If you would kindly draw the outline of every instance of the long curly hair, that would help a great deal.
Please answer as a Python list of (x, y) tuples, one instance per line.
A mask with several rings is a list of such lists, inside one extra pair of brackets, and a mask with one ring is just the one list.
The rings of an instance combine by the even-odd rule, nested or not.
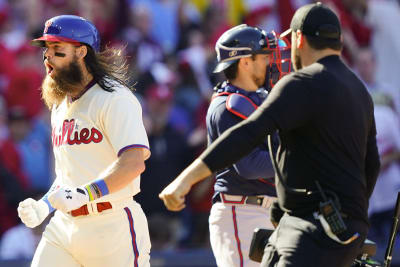
[(116, 81), (121, 84), (127, 87), (133, 91), (134, 90), (134, 83), (129, 72), (129, 65), (123, 52), (124, 48), (119, 48), (107, 47), (101, 52), (95, 53), (91, 47), (86, 45), (88, 50), (87, 54), (84, 59), (87, 68), (89, 72), (93, 75), (94, 79), (99, 85), (103, 90), (110, 92), (114, 91), (113, 86), (113, 81)]

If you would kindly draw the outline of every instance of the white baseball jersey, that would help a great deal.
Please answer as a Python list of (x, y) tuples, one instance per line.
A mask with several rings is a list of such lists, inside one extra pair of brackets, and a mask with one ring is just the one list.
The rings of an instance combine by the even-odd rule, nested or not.
[[(142, 119), (142, 112), (140, 104), (131, 91), (125, 87), (117, 84), (112, 88), (117, 91), (112, 93), (103, 90), (99, 85), (95, 84), (76, 101), (72, 101), (66, 98), (58, 107), (53, 108), (51, 120), (52, 128), (52, 140), (55, 157), (56, 174), (60, 183), (73, 187), (81, 186), (98, 178), (100, 173), (113, 163), (124, 150), (134, 147), (146, 148), (147, 153), (145, 160), (150, 156), (149, 145)], [(140, 191), (140, 177), (136, 177), (128, 186), (118, 192), (105, 196), (97, 201), (104, 201), (116, 200), (133, 196)]]
[[(108, 167), (127, 149), (134, 147), (144, 148), (146, 152), (145, 159), (150, 156), (148, 140), (142, 121), (142, 113), (140, 104), (134, 95), (124, 86), (116, 84), (113, 88), (116, 92), (107, 92), (95, 84), (75, 101), (66, 98), (58, 107), (53, 108), (51, 121), (52, 125), (52, 139), (55, 156), (57, 183), (73, 187), (81, 186), (97, 179), (100, 173)], [(140, 191), (140, 177), (136, 177), (131, 183), (121, 190), (98, 199), (88, 204), (88, 215), (73, 217), (69, 214), (57, 211), (46, 228), (33, 258), (32, 267), (70, 267), (149, 266), (150, 252), (151, 245), (146, 217), (141, 207), (132, 197)], [(112, 208), (98, 213), (95, 202), (107, 202), (111, 202)]]

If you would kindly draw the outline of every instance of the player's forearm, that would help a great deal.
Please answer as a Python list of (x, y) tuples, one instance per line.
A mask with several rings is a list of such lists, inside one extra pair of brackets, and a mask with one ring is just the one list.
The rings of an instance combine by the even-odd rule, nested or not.
[(142, 154), (143, 154), (141, 149), (130, 149), (122, 154), (115, 162), (100, 175), (99, 179), (103, 179), (108, 189), (109, 193), (113, 193), (118, 191), (122, 189), (132, 182), (132, 180), (139, 176), (145, 169), (145, 165), (144, 160)]
[(104, 171), (92, 182), (84, 186), (89, 196), (89, 201), (95, 200), (111, 193), (117, 192), (127, 186), (131, 181), (137, 177), (145, 170), (144, 157), (144, 152), (142, 148), (133, 148), (126, 151), (114, 162)]

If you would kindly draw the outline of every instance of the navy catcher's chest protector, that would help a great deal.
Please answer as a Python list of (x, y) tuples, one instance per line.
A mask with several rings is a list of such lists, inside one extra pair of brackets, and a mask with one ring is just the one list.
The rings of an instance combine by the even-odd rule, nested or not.
[(241, 118), (241, 119), (245, 119), (249, 117), (258, 107), (264, 99), (258, 93), (254, 92), (248, 92), (244, 90), (237, 88), (230, 84), (226, 84), (226, 86), (218, 89), (212, 100), (220, 96), (226, 96), (226, 109), (235, 115)]

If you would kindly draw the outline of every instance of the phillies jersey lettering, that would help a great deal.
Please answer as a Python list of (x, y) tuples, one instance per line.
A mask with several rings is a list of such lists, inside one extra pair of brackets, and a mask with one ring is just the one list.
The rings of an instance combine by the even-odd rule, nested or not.
[[(57, 178), (61, 184), (71, 187), (77, 187), (90, 182), (99, 177), (105, 168), (117, 160), (122, 151), (132, 148), (139, 148), (143, 150), (146, 160), (150, 155), (148, 140), (142, 119), (142, 111), (140, 103), (135, 96), (128, 88), (116, 83), (113, 92), (104, 91), (98, 84), (94, 85), (79, 98), (73, 101), (65, 98), (61, 104), (53, 107), (52, 116), (52, 138)], [(137, 176), (129, 185), (115, 193), (104, 196), (100, 201), (103, 202), (123, 199), (131, 197), (140, 192), (140, 176)]]
[(65, 144), (72, 145), (76, 145), (74, 144), (80, 145), (81, 143), (85, 144), (89, 144), (91, 142), (98, 143), (103, 140), (103, 136), (101, 132), (93, 126), (90, 130), (87, 128), (82, 128), (79, 132), (78, 129), (77, 124), (75, 124), (75, 118), (70, 120), (64, 120), (61, 132), (59, 129), (60, 134), (57, 135), (57, 131), (55, 127), (53, 128), (52, 133), (52, 140), (53, 146), (57, 147)]

